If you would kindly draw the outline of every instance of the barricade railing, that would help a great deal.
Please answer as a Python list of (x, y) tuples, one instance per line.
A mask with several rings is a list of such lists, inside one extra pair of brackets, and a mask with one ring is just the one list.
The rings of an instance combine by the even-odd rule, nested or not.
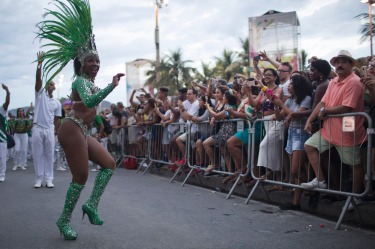
[[(232, 153), (236, 153), (237, 157), (233, 157), (229, 151), (227, 145), (228, 140), (238, 132), (243, 132), (237, 135), (246, 140), (250, 139), (248, 130), (251, 125), (249, 121), (241, 119), (230, 119), (217, 121), (212, 125), (208, 121), (197, 124), (193, 123), (187, 128), (191, 130), (188, 134), (187, 143), (194, 146), (186, 146), (186, 161), (189, 171), (181, 185), (183, 187), (193, 173), (201, 183), (198, 172), (207, 170), (208, 166), (213, 164), (217, 166), (212, 171), (211, 169), (212, 174), (218, 174), (225, 177), (222, 182), (225, 184), (232, 182), (233, 184), (230, 189), (226, 198), (228, 199), (232, 194), (234, 190), (241, 180), (243, 180), (243, 186), (245, 186), (244, 178), (250, 174), (250, 169), (248, 166), (248, 161), (250, 150), (250, 143), (248, 147), (243, 143), (235, 148), (231, 147)], [(204, 154), (202, 159), (202, 152), (199, 152), (202, 140), (204, 140), (203, 144)], [(198, 162), (198, 159), (194, 160), (192, 156), (198, 154), (202, 162)], [(207, 138), (211, 137), (215, 139), (209, 141), (202, 138)], [(210, 159), (207, 162), (206, 158), (206, 153)]]
[(179, 173), (180, 173), (181, 165), (176, 165), (175, 161), (182, 156), (177, 156), (181, 153), (175, 148), (172, 148), (172, 140), (175, 140), (178, 136), (186, 131), (186, 123), (172, 123), (164, 126), (161, 124), (154, 124), (151, 128), (151, 138), (149, 141), (150, 147), (149, 159), (150, 163), (149, 167), (153, 165), (160, 169), (165, 166), (168, 166), (174, 173), (170, 181), (172, 183)]
[[(215, 158), (218, 167), (211, 172), (214, 174), (219, 174), (225, 176), (233, 176), (233, 184), (231, 187), (227, 199), (232, 194), (235, 188), (243, 177), (250, 175), (250, 170), (245, 159), (249, 158), (249, 154), (250, 150), (249, 146), (242, 145), (239, 149), (241, 155), (237, 159), (241, 166), (240, 173), (236, 172), (232, 157), (227, 148), (227, 140), (236, 133), (238, 127), (241, 132), (245, 127), (246, 129), (244, 136), (248, 141), (249, 134), (246, 124), (250, 125), (247, 120), (239, 119), (216, 121), (214, 125), (210, 125), (209, 121), (198, 123), (193, 123), (189, 126), (185, 123), (173, 123), (163, 128), (161, 124), (155, 124), (148, 129), (147, 144), (148, 152), (141, 164), (146, 163), (147, 165), (143, 173), (144, 175), (153, 165), (159, 168), (168, 165), (173, 168), (174, 174), (169, 182), (173, 182), (178, 175), (184, 170), (187, 169), (185, 177), (181, 185), (183, 186), (193, 173), (205, 170), (209, 164), (208, 158), (204, 149), (200, 154), (200, 162), (197, 162), (196, 155), (198, 154), (197, 149), (198, 145), (197, 143), (201, 138), (200, 149), (202, 149), (204, 139), (213, 136), (218, 135), (221, 126), (231, 124), (233, 125), (227, 132), (233, 133), (221, 144), (215, 146), (212, 144), (213, 157)], [(185, 155), (184, 160), (178, 156), (176, 151), (168, 153), (167, 150), (171, 149), (170, 141), (172, 136), (176, 138), (185, 140)], [(198, 180), (202, 183), (199, 174), (193, 174), (198, 177)], [(168, 130), (171, 130), (166, 139), (165, 135)], [(132, 156), (127, 154), (125, 153), (126, 158)], [(142, 167), (141, 165), (137, 170), (138, 173)], [(126, 144), (124, 148), (129, 147)], [(234, 170), (227, 170), (231, 168)]]
[[(304, 122), (302, 119), (298, 125), (292, 124), (291, 128), (296, 130), (288, 133), (285, 129), (284, 122), (266, 119), (259, 119), (255, 121), (254, 126), (260, 123), (265, 127), (266, 133), (258, 148), (255, 143), (255, 130), (250, 128), (252, 147), (250, 164), (251, 166), (251, 175), (257, 181), (245, 202), (247, 204), (254, 193), (257, 186), (261, 186), (268, 200), (271, 200), (263, 185), (268, 184), (287, 187), (293, 189), (297, 188), (305, 190), (301, 185), (304, 172), (305, 168), (306, 182), (310, 181), (316, 176), (319, 180), (320, 171), (313, 177), (313, 171), (310, 164), (306, 168), (304, 165), (308, 160), (307, 155), (305, 160), (301, 159), (303, 154), (299, 155), (298, 160), (298, 169), (291, 167), (289, 162), (289, 167), (285, 167), (284, 159), (286, 159), (284, 151), (288, 137), (283, 135), (299, 134), (299, 141), (304, 140), (303, 136)], [(350, 135), (355, 144), (365, 145), (364, 141), (359, 141), (353, 129), (356, 119), (366, 119), (368, 126), (366, 131), (367, 137), (366, 157), (361, 158), (367, 160), (359, 165), (353, 166), (350, 173), (349, 167), (341, 162), (339, 166), (335, 165), (332, 161), (336, 163), (340, 161), (340, 156), (335, 161), (335, 150), (329, 150), (324, 154), (319, 154), (319, 165), (326, 163), (326, 167), (325, 179), (327, 184), (327, 188), (315, 188), (313, 190), (328, 194), (346, 196), (347, 198), (339, 218), (336, 224), (336, 229), (340, 228), (344, 216), (348, 209), (350, 203), (352, 203), (354, 209), (362, 222), (362, 219), (355, 202), (353, 198), (359, 198), (365, 196), (371, 188), (372, 177), (371, 166), (371, 147), (374, 131), (371, 118), (365, 113), (349, 113), (338, 115), (327, 116), (328, 119), (341, 119), (342, 127), (329, 127), (328, 130), (335, 129), (336, 134), (338, 129)], [(355, 167), (361, 167), (365, 164), (365, 187), (363, 191), (355, 194), (352, 190), (355, 184), (359, 184), (354, 176)], [(348, 160), (355, 160), (354, 148), (351, 153), (346, 153), (346, 155), (350, 154)], [(261, 173), (259, 166), (263, 166), (267, 169)], [(288, 181), (283, 181), (283, 176), (288, 176)], [(321, 139), (318, 143), (322, 146)], [(336, 170), (335, 174), (330, 172)], [(326, 121), (324, 125), (328, 125)], [(342, 149), (339, 153), (343, 153)]]
[(116, 131), (116, 153), (118, 153), (118, 154), (116, 158), (116, 166), (117, 168), (121, 166), (126, 158), (124, 154), (126, 142), (127, 138), (125, 128), (122, 128)]
[[(137, 138), (141, 136), (145, 133), (147, 128), (143, 127), (140, 127), (136, 125), (129, 125), (123, 129), (120, 136), (120, 142), (117, 144), (121, 146), (121, 155), (117, 158), (116, 163), (116, 167), (122, 167), (126, 158), (131, 158), (135, 160), (140, 160), (139, 165), (143, 165), (143, 164), (147, 159), (146, 154), (148, 143), (143, 143), (137, 144)], [(138, 166), (137, 172), (140, 170)]]
[[(148, 154), (148, 145), (147, 136), (149, 128), (145, 126), (130, 125), (124, 128), (124, 137), (122, 143), (122, 156), (121, 154), (122, 159), (118, 166), (122, 165), (126, 158), (133, 158), (134, 160), (138, 160), (139, 167), (138, 167), (136, 172), (138, 173), (142, 166), (147, 161), (148, 157), (147, 152)], [(127, 133), (125, 130), (127, 128)]]

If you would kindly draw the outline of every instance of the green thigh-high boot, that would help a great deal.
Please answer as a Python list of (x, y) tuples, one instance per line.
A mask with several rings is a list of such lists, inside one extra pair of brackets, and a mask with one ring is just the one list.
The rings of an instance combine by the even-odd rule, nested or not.
[(83, 216), (87, 213), (90, 223), (96, 225), (101, 225), (104, 223), (103, 222), (99, 216), (97, 210), (98, 205), (100, 198), (104, 191), (104, 190), (108, 183), (113, 173), (113, 170), (109, 169), (101, 169), (98, 173), (96, 177), (94, 185), (93, 190), (90, 197), (86, 203), (82, 206)]
[(63, 235), (65, 240), (74, 240), (77, 238), (77, 234), (70, 225), (70, 220), (72, 213), (79, 198), (81, 192), (84, 187), (85, 186), (77, 183), (71, 182), (69, 187), (67, 191), (64, 207), (61, 215), (57, 221), (57, 225), (59, 229), (61, 234)]

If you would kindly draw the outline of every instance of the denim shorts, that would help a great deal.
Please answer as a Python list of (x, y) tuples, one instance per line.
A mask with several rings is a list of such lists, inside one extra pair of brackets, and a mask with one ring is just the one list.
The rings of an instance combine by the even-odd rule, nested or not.
[(299, 127), (289, 127), (288, 131), (288, 135), (287, 144), (285, 149), (288, 154), (292, 154), (293, 151), (298, 150), (304, 150), (304, 144), (309, 137), (309, 134)]

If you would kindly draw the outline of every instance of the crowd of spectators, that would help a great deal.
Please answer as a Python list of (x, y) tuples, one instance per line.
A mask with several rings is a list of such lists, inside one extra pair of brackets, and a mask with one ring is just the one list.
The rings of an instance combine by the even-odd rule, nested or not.
[[(312, 191), (316, 188), (327, 188), (337, 190), (343, 188), (340, 179), (345, 172), (349, 172), (346, 176), (351, 179), (353, 192), (360, 193), (364, 190), (364, 170), (366, 159), (360, 152), (366, 147), (365, 129), (368, 122), (362, 117), (356, 116), (350, 125), (354, 127), (353, 131), (346, 133), (342, 131), (342, 119), (327, 118), (326, 116), (354, 112), (367, 112), (374, 121), (375, 107), (375, 58), (368, 58), (368, 66), (355, 70), (356, 62), (347, 51), (342, 51), (329, 62), (314, 56), (309, 65), (309, 71), (293, 71), (290, 63), (273, 60), (264, 52), (259, 53), (261, 60), (269, 62), (273, 67), (261, 68), (257, 60), (253, 61), (255, 71), (249, 78), (237, 73), (230, 82), (219, 78), (209, 79), (207, 85), (194, 81), (179, 90), (177, 94), (170, 92), (168, 86), (160, 87), (155, 97), (143, 88), (133, 90), (129, 100), (130, 106), (126, 107), (120, 102), (100, 111), (95, 119), (92, 128), (92, 133), (114, 156), (129, 155), (139, 158), (150, 157), (164, 163), (155, 163), (158, 168), (164, 167), (173, 171), (188, 164), (198, 166), (206, 178), (221, 171), (223, 184), (236, 181), (241, 176), (248, 187), (254, 183), (248, 167), (251, 157), (248, 157), (248, 147), (252, 141), (248, 138), (249, 125), (254, 126), (255, 152), (251, 163), (256, 166), (253, 175), (260, 179), (272, 179), (279, 182), (301, 185), (301, 188), (287, 189), (293, 193), (293, 202), (281, 205), (282, 209), (301, 209), (300, 201), (303, 190), (315, 200), (320, 197)], [(27, 151), (31, 149), (28, 142), (32, 125), (32, 105), (29, 110), (25, 112), (21, 107), (17, 111), (17, 117), (9, 117), (10, 130), (15, 134), (16, 144), (15, 151), (8, 154), (15, 159), (13, 170), (26, 168)], [(270, 186), (269, 191), (284, 190), (282, 185)], [(187, 146), (190, 152), (189, 162), (186, 157)], [(373, 140), (372, 147), (373, 161), (375, 151)], [(333, 146), (338, 150), (326, 151)], [(374, 193), (370, 191), (369, 198), (373, 198)], [(150, 141), (151, 148), (146, 147)], [(375, 171), (373, 162), (371, 170)], [(353, 133), (356, 139), (353, 143)], [(93, 170), (97, 170), (95, 164)]]
[[(189, 164), (201, 167), (205, 177), (221, 172), (223, 184), (234, 181), (241, 176), (249, 186), (254, 183), (247, 167), (249, 160), (247, 150), (249, 143), (247, 122), (240, 122), (234, 119), (244, 119), (252, 125), (258, 118), (264, 121), (255, 123), (255, 154), (253, 163), (257, 166), (253, 173), (261, 179), (271, 178), (276, 181), (298, 185), (302, 188), (289, 189), (294, 195), (292, 203), (280, 206), (284, 209), (300, 209), (300, 200), (302, 192), (316, 199), (319, 195), (307, 190), (316, 188), (343, 189), (342, 182), (337, 183), (337, 178), (347, 173), (354, 193), (361, 193), (364, 189), (364, 176), (365, 158), (359, 155), (355, 161), (348, 159), (353, 152), (358, 153), (366, 147), (366, 137), (362, 137), (358, 132), (359, 127), (365, 128), (366, 122), (359, 116), (354, 117), (356, 130), (347, 136), (355, 134), (357, 141), (344, 144), (329, 135), (324, 135), (324, 129), (335, 129), (338, 133), (342, 133), (342, 124), (328, 123), (326, 115), (332, 115), (365, 111), (374, 117), (374, 76), (371, 72), (375, 60), (369, 59), (368, 70), (355, 70), (356, 62), (347, 51), (340, 51), (339, 55), (333, 58), (330, 62), (314, 57), (310, 62), (309, 71), (293, 71), (291, 64), (270, 59), (265, 52), (260, 53), (260, 58), (270, 63), (274, 68), (262, 68), (258, 66), (258, 61), (254, 61), (256, 75), (249, 77), (238, 74), (229, 82), (219, 78), (210, 79), (207, 85), (197, 82), (192, 82), (178, 91), (178, 95), (171, 94), (167, 87), (161, 87), (155, 98), (144, 90), (140, 89), (136, 101), (137, 89), (132, 92), (127, 117), (131, 116), (133, 122), (127, 122), (129, 143), (128, 149), (136, 145), (134, 150), (125, 152), (143, 158), (147, 153), (146, 141), (151, 140), (151, 157), (168, 163), (156, 163), (157, 167), (165, 167), (173, 171), (187, 164), (185, 152), (188, 145), (190, 150)], [(320, 148), (316, 145), (310, 146), (311, 141), (310, 136), (315, 134), (329, 143), (326, 149)], [(329, 95), (335, 95), (335, 101), (325, 95), (331, 81), (341, 86), (346, 86), (340, 90), (329, 90)], [(282, 185), (270, 186), (269, 191), (283, 190)], [(185, 130), (176, 124), (187, 123), (189, 128)], [(337, 149), (324, 152), (333, 145)], [(355, 72), (368, 73), (363, 75), (356, 76)], [(353, 87), (357, 89), (353, 98)], [(318, 161), (313, 160), (317, 153)], [(326, 198), (338, 198), (333, 195)], [(326, 180), (323, 175), (330, 175)], [(349, 150), (342, 152), (343, 147)], [(191, 138), (187, 140), (189, 133)]]

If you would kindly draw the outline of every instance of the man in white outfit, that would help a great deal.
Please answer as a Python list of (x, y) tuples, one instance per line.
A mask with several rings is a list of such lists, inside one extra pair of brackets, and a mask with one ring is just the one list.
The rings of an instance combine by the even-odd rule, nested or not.
[(6, 120), (7, 114), (7, 110), (9, 105), (10, 99), (10, 93), (7, 86), (3, 84), (2, 83), (2, 87), (6, 92), (6, 98), (4, 103), (0, 108), (0, 124), (2, 128), (0, 130), (0, 182), (4, 182), (5, 180), (6, 163), (7, 147), (6, 125), (7, 121)]
[(52, 94), (55, 89), (55, 83), (51, 80), (45, 89), (44, 87), (43, 89), (41, 72), (43, 52), (38, 52), (38, 64), (36, 72), (35, 97), (34, 117), (33, 121), (32, 138), (33, 156), (35, 175), (36, 173), (34, 188), (41, 188), (43, 180), (48, 188), (53, 188), (53, 162), (55, 143), (55, 135), (59, 127), (59, 120), (61, 116), (61, 103), (53, 98)]

